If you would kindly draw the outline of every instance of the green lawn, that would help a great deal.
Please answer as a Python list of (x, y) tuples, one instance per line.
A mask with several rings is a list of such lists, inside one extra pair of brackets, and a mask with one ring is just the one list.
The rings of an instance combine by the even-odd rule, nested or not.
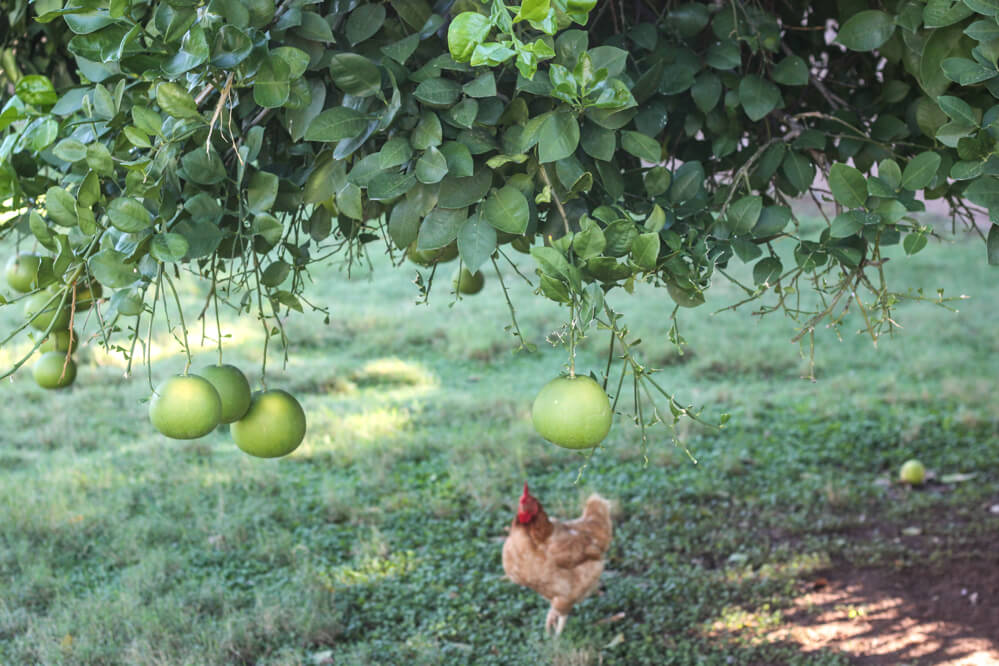
[[(537, 354), (515, 353), (506, 305), (493, 275), (481, 295), (455, 303), (447, 292), (453, 265), (442, 267), (429, 305), (418, 305), (412, 265), (394, 271), (378, 256), (374, 275), (333, 265), (315, 280), (310, 297), (331, 310), (329, 326), (317, 312), (288, 319), (292, 350), (285, 370), (276, 346), (268, 365), (268, 387), (288, 389), (302, 401), (310, 422), (305, 444), (290, 458), (267, 462), (242, 455), (224, 431), (190, 443), (167, 440), (152, 429), (145, 412), (151, 387), (140, 362), (127, 379), (122, 358), (91, 343), (80, 352), (80, 374), (72, 389), (48, 393), (35, 386), (27, 365), (0, 392), (0, 663), (81, 664), (331, 663), (844, 664), (845, 656), (768, 641), (805, 580), (827, 566), (943, 569), (954, 559), (995, 557), (986, 546), (999, 530), (999, 516), (982, 511), (982, 502), (999, 501), (999, 445), (994, 391), (999, 370), (999, 285), (980, 241), (934, 246), (913, 258), (894, 257), (885, 267), (896, 284), (968, 295), (957, 314), (926, 303), (902, 304), (895, 313), (902, 330), (874, 346), (851, 317), (839, 331), (816, 332), (815, 381), (808, 381), (808, 350), (790, 343), (795, 325), (779, 315), (758, 319), (747, 310), (711, 314), (740, 297), (737, 289), (718, 283), (705, 307), (680, 313), (686, 352), (680, 356), (666, 336), (672, 303), (664, 292), (642, 285), (631, 295), (616, 289), (609, 300), (625, 317), (661, 384), (712, 422), (729, 412), (732, 420), (721, 431), (683, 419), (676, 431), (698, 464), (673, 444), (667, 427), (653, 428), (646, 446), (631, 418), (631, 390), (623, 393), (612, 433), (590, 461), (540, 440), (530, 424), (531, 399), (567, 362), (566, 350), (544, 341), (568, 313), (535, 297), (510, 269), (504, 272), (524, 335), (539, 346)], [(615, 502), (617, 523), (601, 594), (578, 605), (558, 643), (543, 639), (544, 600), (502, 579), (500, 546), (525, 478), (551, 513), (574, 516), (587, 492), (597, 490)], [(258, 322), (225, 316), (226, 361), (240, 365), (257, 384), (263, 336)], [(976, 472), (972, 481), (914, 492), (886, 482), (913, 455), (939, 475)], [(175, 339), (161, 329), (150, 348), (153, 384), (184, 367)], [(594, 330), (579, 348), (577, 369), (602, 373), (608, 335)], [(887, 530), (921, 526), (918, 548), (909, 540), (863, 538), (862, 521), (875, 521)], [(197, 315), (206, 286), (181, 282), (189, 322)], [(20, 337), (0, 351), (5, 367), (31, 346)], [(0, 309), (0, 329), (10, 330), (21, 311), (17, 306)], [(196, 366), (214, 362), (211, 340), (197, 350)]]

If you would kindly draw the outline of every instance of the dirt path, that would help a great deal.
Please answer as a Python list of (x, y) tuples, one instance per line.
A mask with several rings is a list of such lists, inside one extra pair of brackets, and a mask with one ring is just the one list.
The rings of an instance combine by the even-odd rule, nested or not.
[(933, 574), (910, 571), (896, 573), (879, 570), (836, 569), (813, 581), (811, 590), (799, 597), (793, 610), (785, 615), (789, 623), (769, 636), (771, 640), (784, 640), (799, 644), (804, 652), (826, 648), (852, 655), (856, 664), (877, 666), (898, 664), (983, 666), (999, 664), (999, 549), (993, 549), (990, 559), (953, 563), (944, 571)]

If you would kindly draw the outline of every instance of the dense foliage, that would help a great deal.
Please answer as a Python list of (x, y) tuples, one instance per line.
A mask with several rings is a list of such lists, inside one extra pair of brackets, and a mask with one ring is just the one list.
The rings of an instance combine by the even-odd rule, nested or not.
[[(0, 229), (52, 257), (40, 267), (60, 288), (43, 291), (50, 306), (74, 308), (82, 290), (99, 281), (107, 299), (92, 318), (102, 341), (130, 354), (157, 317), (169, 316), (168, 296), (179, 268), (200, 275), (211, 284), (203, 316), (221, 301), (249, 313), (283, 341), (282, 313), (311, 307), (302, 292), (310, 270), (324, 270), (332, 256), (358, 261), (371, 251), (416, 255), (430, 266), (417, 283), (430, 292), (442, 250), (456, 244), (461, 265), (473, 272), (503, 259), (511, 247), (536, 259), (538, 295), (570, 305), (569, 340), (599, 320), (625, 345), (624, 329), (604, 296), (641, 279), (664, 287), (679, 306), (698, 306), (710, 284), (734, 262), (751, 262), (753, 283), (740, 285), (765, 311), (782, 309), (799, 321), (801, 336), (848, 307), (861, 308), (872, 336), (891, 326), (890, 309), (902, 295), (884, 283), (882, 248), (899, 243), (909, 255), (922, 250), (933, 231), (911, 216), (925, 208), (918, 195), (949, 200), (956, 218), (974, 228), (971, 204), (999, 212), (999, 103), (999, 3), (994, 0), (841, 0), (834, 2), (743, 0), (696, 2), (525, 0), (521, 5), (473, 0), (284, 0), (0, 0), (0, 210), (20, 211)], [(835, 204), (836, 212), (819, 235), (801, 235), (791, 200), (803, 195)], [(999, 263), (999, 236), (993, 225), (988, 244), (990, 261)], [(820, 294), (816, 307), (798, 301), (807, 289)]]

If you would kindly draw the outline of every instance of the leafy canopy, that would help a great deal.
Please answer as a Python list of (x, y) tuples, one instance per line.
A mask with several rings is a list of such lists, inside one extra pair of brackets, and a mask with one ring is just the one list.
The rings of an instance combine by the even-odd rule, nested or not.
[[(334, 255), (356, 260), (377, 248), (398, 257), (456, 246), (461, 262), (472, 271), (502, 260), (510, 248), (531, 252), (538, 295), (570, 306), (571, 341), (598, 320), (624, 343), (623, 327), (607, 300), (613, 289), (647, 281), (664, 288), (679, 306), (693, 306), (734, 261), (752, 264), (753, 283), (739, 285), (762, 312), (783, 309), (808, 333), (839, 304), (864, 308), (872, 337), (891, 326), (890, 309), (900, 296), (883, 282), (882, 248), (900, 243), (907, 254), (922, 251), (933, 231), (916, 220), (923, 198), (943, 198), (973, 230), (972, 206), (984, 208), (999, 221), (999, 5), (981, 0), (755, 1), (665, 3), (558, 0), (489, 1), (367, 0), (0, 0), (0, 210), (17, 212), (0, 229), (52, 257), (53, 302), (72, 305), (78, 287), (99, 281), (108, 297), (99, 310), (100, 339), (125, 351), (162, 310), (156, 306), (179, 268), (201, 276), (212, 285), (210, 298), (229, 300), (282, 340), (283, 314), (315, 307), (302, 297), (307, 274)], [(832, 201), (837, 211), (817, 235), (801, 231), (791, 200), (802, 195)], [(802, 290), (820, 291), (824, 307), (801, 311), (789, 298)], [(986, 258), (999, 264), (999, 228), (992, 224)], [(418, 281), (429, 292), (434, 267)]]

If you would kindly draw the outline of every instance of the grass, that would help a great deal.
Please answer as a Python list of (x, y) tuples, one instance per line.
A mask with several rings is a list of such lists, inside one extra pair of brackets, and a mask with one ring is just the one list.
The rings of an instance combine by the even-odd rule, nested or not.
[[(956, 314), (925, 304), (901, 304), (895, 316), (905, 328), (874, 347), (853, 318), (837, 333), (817, 331), (816, 382), (801, 380), (809, 365), (800, 347), (790, 344), (794, 324), (778, 316), (757, 320), (744, 311), (710, 314), (739, 297), (733, 288), (718, 284), (706, 306), (682, 313), (683, 355), (678, 354), (665, 335), (672, 303), (664, 292), (641, 286), (633, 294), (611, 293), (661, 380), (683, 402), (702, 406), (707, 421), (731, 412), (733, 420), (721, 431), (683, 420), (677, 430), (698, 464), (677, 448), (661, 425), (643, 446), (626, 394), (607, 444), (588, 462), (539, 440), (529, 423), (531, 398), (566, 362), (566, 351), (543, 341), (566, 317), (565, 310), (538, 300), (506, 270), (519, 323), (540, 351), (514, 354), (504, 300), (492, 279), (482, 295), (453, 303), (442, 278), (429, 305), (417, 305), (412, 267), (359, 275), (332, 265), (317, 277), (310, 294), (331, 311), (329, 326), (315, 312), (286, 322), (294, 345), (286, 370), (272, 357), (267, 384), (297, 394), (309, 415), (309, 435), (297, 453), (277, 462), (245, 457), (222, 430), (195, 442), (169, 441), (153, 431), (145, 412), (151, 384), (140, 370), (126, 379), (123, 359), (92, 344), (80, 351), (80, 374), (73, 389), (48, 393), (33, 385), (28, 366), (0, 389), (0, 663), (87, 664), (513, 663), (598, 664), (846, 663), (845, 656), (767, 640), (807, 578), (836, 562), (896, 568), (944, 568), (956, 558), (986, 558), (984, 544), (999, 524), (981, 505), (999, 495), (999, 433), (994, 406), (995, 378), (999, 372), (999, 291), (980, 242), (958, 242), (888, 262), (889, 275), (901, 284), (971, 296)], [(576, 607), (560, 642), (545, 641), (541, 631), (546, 608), (541, 598), (502, 579), (499, 549), (525, 477), (551, 513), (572, 516), (589, 490), (598, 490), (616, 502), (616, 530), (601, 594)], [(258, 323), (227, 317), (226, 361), (240, 365), (257, 385), (262, 334)], [(977, 472), (974, 481), (911, 491), (886, 482), (909, 457), (919, 457), (936, 473)], [(183, 359), (171, 335), (161, 329), (151, 345), (152, 384), (182, 369)], [(577, 368), (602, 372), (607, 338), (595, 332), (580, 345)], [(181, 284), (190, 322), (197, 311), (203, 285)], [(0, 352), (4, 366), (31, 346), (21, 337)], [(919, 538), (869, 538), (874, 525), (885, 535), (919, 525)], [(0, 329), (9, 331), (20, 312), (16, 307), (0, 309)], [(215, 361), (210, 344), (196, 350), (196, 366)]]

